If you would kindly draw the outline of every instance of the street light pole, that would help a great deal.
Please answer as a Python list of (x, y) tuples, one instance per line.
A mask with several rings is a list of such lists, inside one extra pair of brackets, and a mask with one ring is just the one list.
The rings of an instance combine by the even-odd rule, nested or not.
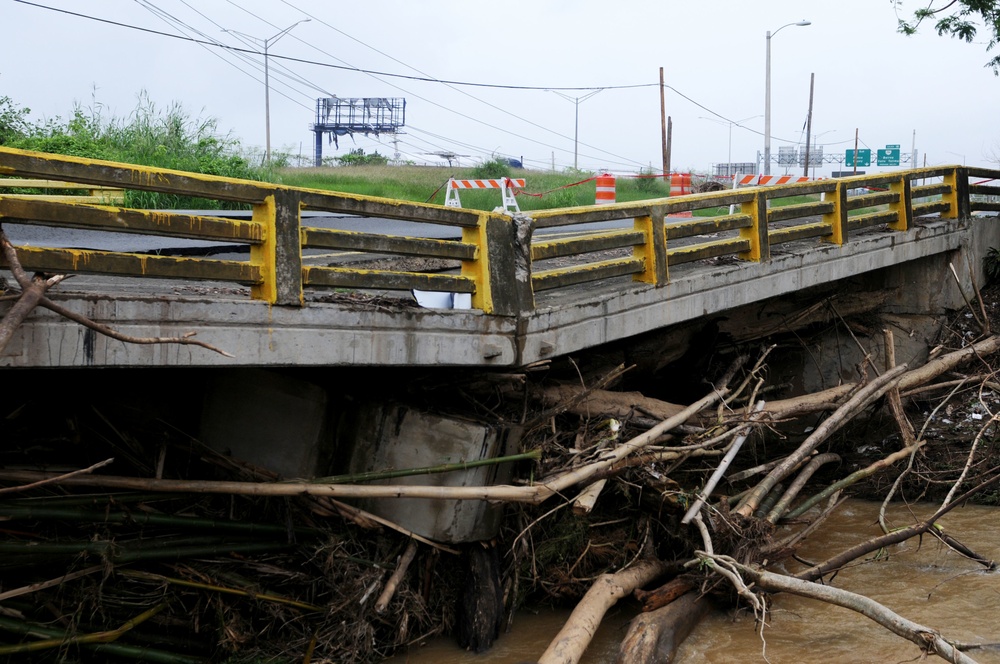
[[(743, 122), (761, 117), (760, 115), (755, 115), (737, 121), (725, 120), (728, 125), (728, 138), (727, 175), (732, 175), (733, 173), (729, 172), (732, 165), (731, 153), (732, 137), (732, 129), (734, 125), (741, 126)], [(703, 116), (699, 116), (699, 119), (705, 120), (721, 124), (724, 121), (717, 119)]]
[(783, 25), (773, 32), (767, 30), (766, 37), (766, 69), (765, 92), (765, 131), (764, 154), (764, 175), (770, 175), (770, 142), (771, 132), (770, 128), (771, 120), (771, 38), (784, 28), (791, 26), (807, 26), (812, 24), (808, 20), (803, 20), (798, 22)]
[(301, 23), (310, 21), (312, 19), (306, 18), (300, 20), (269, 38), (263, 40), (265, 91), (265, 113), (266, 135), (266, 142), (265, 163), (269, 166), (271, 162), (270, 121), (269, 104), (269, 66), (268, 49), (270, 45), (289, 32), (295, 27)]
[(578, 170), (578, 136), (579, 114), (579, 103), (586, 100), (604, 90), (598, 89), (579, 97), (572, 97), (555, 90), (549, 90), (575, 104), (575, 116), (574, 139), (574, 170)]

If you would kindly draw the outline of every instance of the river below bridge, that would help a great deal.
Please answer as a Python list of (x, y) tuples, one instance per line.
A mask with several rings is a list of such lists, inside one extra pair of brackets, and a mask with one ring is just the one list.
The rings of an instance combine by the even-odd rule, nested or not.
[[(761, 662), (773, 664), (892, 663), (918, 660), (918, 647), (853, 611), (790, 595), (776, 595), (762, 636), (756, 631), (752, 612), (716, 612), (708, 616), (684, 643), (675, 662), (682, 664), (711, 664)], [(908, 619), (940, 631), (946, 639), (967, 643), (1000, 644), (1000, 572), (990, 572), (950, 550), (933, 537), (926, 536), (896, 545), (876, 558), (875, 553), (838, 574), (831, 585), (867, 595)], [(491, 651), (477, 655), (459, 650), (452, 640), (440, 639), (392, 659), (390, 663), (504, 664), (536, 660), (569, 616), (569, 610), (520, 611), (510, 632), (503, 635)], [(854, 544), (881, 534), (877, 521), (879, 504), (856, 500), (847, 501), (800, 549), (799, 557), (816, 563)], [(957, 508), (940, 520), (946, 531), (978, 553), (990, 559), (1000, 559), (1000, 532), (997, 508), (971, 505)], [(583, 661), (592, 664), (614, 662), (618, 645), (637, 606), (631, 600), (611, 611)], [(895, 503), (889, 510), (890, 527), (903, 527), (930, 515), (938, 505), (922, 504), (910, 508)], [(968, 654), (979, 662), (1000, 664), (1000, 647), (970, 650)], [(790, 559), (786, 571), (797, 572), (803, 567)]]

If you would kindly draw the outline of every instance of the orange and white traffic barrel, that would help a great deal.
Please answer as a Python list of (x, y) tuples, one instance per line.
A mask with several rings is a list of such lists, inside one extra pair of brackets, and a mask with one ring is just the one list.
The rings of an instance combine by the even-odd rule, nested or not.
[(671, 184), (670, 196), (684, 195), (692, 193), (691, 177), (691, 173), (675, 173), (670, 175)]
[(599, 205), (608, 204), (613, 204), (616, 202), (615, 181), (615, 176), (607, 173), (605, 173), (596, 177), (596, 191), (595, 204)]

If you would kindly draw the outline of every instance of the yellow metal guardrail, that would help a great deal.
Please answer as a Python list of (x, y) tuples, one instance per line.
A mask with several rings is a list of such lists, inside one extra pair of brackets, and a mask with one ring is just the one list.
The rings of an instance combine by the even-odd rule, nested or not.
[[(216, 216), (145, 210), (47, 198), (0, 194), (0, 223), (7, 222), (205, 240), (251, 246), (249, 261), (152, 255), (109, 251), (18, 246), (18, 256), (26, 269), (54, 272), (83, 272), (125, 276), (208, 280), (249, 284), (253, 298), (284, 305), (302, 305), (304, 288), (355, 288), (418, 289), (473, 293), (473, 306), (489, 313), (514, 314), (505, 298), (505, 270), (512, 272), (507, 252), (487, 251), (487, 245), (511, 245), (510, 220), (504, 215), (235, 179), (0, 147), (0, 176), (43, 181), (76, 182), (79, 186), (106, 187), (192, 196), (250, 205), (253, 219), (244, 221)], [(460, 275), (303, 265), (303, 249), (334, 249), (453, 259), (461, 264)], [(439, 240), (303, 227), (301, 212), (312, 210), (460, 227), (462, 240)]]
[[(0, 147), (0, 175), (43, 185), (72, 182), (83, 188), (152, 191), (241, 203), (252, 208), (251, 220), (138, 209), (47, 197), (0, 194), (0, 224), (5, 222), (195, 239), (251, 246), (248, 260), (168, 256), (94, 250), (17, 246), (24, 267), (34, 270), (248, 283), (253, 298), (284, 305), (302, 305), (304, 289), (415, 289), (473, 294), (473, 307), (497, 315), (514, 315), (534, 308), (533, 293), (622, 276), (653, 285), (667, 284), (671, 266), (725, 256), (751, 261), (768, 261), (772, 245), (810, 238), (836, 243), (847, 242), (851, 234), (875, 225), (906, 231), (918, 215), (939, 214), (944, 218), (963, 218), (978, 210), (1000, 211), (1000, 204), (978, 201), (983, 196), (998, 196), (1000, 188), (989, 182), (970, 183), (970, 178), (1000, 179), (1000, 171), (957, 167), (928, 168), (868, 176), (698, 194), (622, 204), (540, 211), (514, 216), (212, 176)], [(311, 210), (460, 228), (461, 239), (445, 240), (330, 229), (304, 226), (302, 212)], [(348, 264), (307, 265), (302, 258), (312, 252), (328, 250), (441, 259), (461, 267), (453, 274), (354, 267)], [(534, 230), (633, 219), (631, 228), (530, 241)], [(737, 205), (736, 213), (679, 219), (668, 216)], [(771, 207), (772, 200), (821, 195), (822, 200)], [(547, 268), (555, 258), (572, 264)]]
[[(20, 178), (0, 178), (0, 190), (21, 189), (28, 189), (32, 192), (10, 192), (11, 195), (29, 196), (34, 199), (67, 202), (95, 203), (113, 205), (124, 205), (124, 190), (119, 188), (89, 185), (76, 182), (66, 182)], [(63, 194), (37, 193), (33, 190), (54, 191), (85, 191), (86, 193)]]
[[(879, 224), (893, 230), (906, 231), (916, 217), (938, 213), (943, 218), (966, 218), (976, 211), (1000, 211), (1000, 204), (975, 201), (975, 197), (1000, 195), (1000, 186), (991, 183), (1000, 179), (1000, 171), (952, 166), (709, 193), (637, 202), (535, 212), (530, 214), (539, 229), (634, 218), (634, 229), (596, 232), (584, 236), (539, 242), (531, 247), (533, 291), (560, 288), (628, 274), (636, 281), (660, 285), (669, 282), (669, 267), (698, 260), (728, 256), (749, 261), (767, 261), (774, 245), (811, 238), (838, 244), (846, 243), (851, 234)], [(669, 216), (732, 206), (739, 208), (735, 213), (675, 219)], [(587, 254), (632, 248), (625, 256), (588, 261)], [(771, 201), (819, 195), (822, 200), (771, 207)], [(546, 268), (546, 260), (576, 256), (574, 265)], [(985, 182), (970, 185), (970, 178), (983, 178)]]

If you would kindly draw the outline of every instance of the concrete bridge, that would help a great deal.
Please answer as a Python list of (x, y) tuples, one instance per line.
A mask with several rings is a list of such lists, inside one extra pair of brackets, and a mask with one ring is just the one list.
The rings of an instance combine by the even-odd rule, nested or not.
[[(235, 354), (231, 359), (194, 346), (135, 346), (103, 337), (47, 311), (34, 311), (0, 358), (0, 367), (319, 366), (519, 366), (690, 321), (811, 287), (872, 274), (900, 286), (900, 298), (940, 296), (938, 303), (960, 304), (957, 291), (940, 270), (922, 269), (928, 260), (951, 261), (955, 251), (966, 251), (976, 267), (987, 247), (1000, 245), (997, 218), (1000, 171), (948, 166), (770, 187), (758, 187), (611, 205), (541, 211), (512, 215), (451, 208), (0, 148), (0, 175), (69, 182), (116, 191), (152, 191), (206, 197), (252, 208), (250, 219), (175, 212), (157, 212), (54, 196), (0, 195), (0, 218), (26, 269), (84, 275), (61, 284), (50, 296), (72, 310), (134, 336), (161, 337), (189, 334)], [(18, 238), (21, 230), (38, 225), (82, 231), (204, 241), (233, 248), (222, 256), (182, 256), (98, 248), (87, 242), (73, 246), (36, 246)], [(409, 305), (411, 289), (471, 295), (471, 309), (427, 309)], [(313, 222), (324, 214), (358, 216), (365, 231), (325, 228)], [(384, 219), (405, 221), (414, 232), (404, 235), (380, 231)], [(435, 239), (420, 230), (445, 227), (455, 232)], [(918, 273), (930, 276), (917, 286)]]
[[(666, 330), (698, 335), (697, 325), (743, 310), (727, 324), (766, 328), (775, 303), (812, 287), (846, 291), (873, 289), (892, 294), (883, 309), (922, 314), (963, 303), (947, 263), (966, 279), (989, 246), (1000, 246), (997, 194), (1000, 171), (947, 167), (514, 215), (424, 205), (0, 148), (0, 175), (41, 180), (38, 190), (50, 191), (59, 180), (90, 187), (89, 203), (78, 196), (0, 194), (0, 219), (25, 269), (79, 275), (53, 289), (50, 297), (71, 311), (135, 337), (168, 337), (189, 334), (232, 353), (232, 358), (190, 345), (136, 345), (110, 339), (39, 307), (30, 314), (0, 357), (0, 367), (67, 369), (17, 373), (24, 394), (43, 394), (57, 384), (87, 385), (80, 395), (174, 414), (173, 426), (234, 457), (291, 478), (458, 464), (513, 454), (520, 446), (521, 425), (500, 420), (472, 421), (462, 413), (425, 412), (376, 379), (366, 393), (350, 367), (454, 366), (517, 367), (615, 341), (638, 347), (643, 334)], [(481, 500), (375, 497), (359, 502), (361, 508), (435, 542), (460, 543), (494, 537), (500, 513)], [(253, 210), (242, 217), (135, 209), (100, 200), (100, 196), (129, 198), (132, 191), (157, 191), (240, 203)], [(440, 486), (480, 486), (510, 481), (507, 464), (391, 481), (425, 486), (428, 497)], [(469, 295), (472, 309), (425, 309), (413, 304), (409, 290)], [(78, 372), (77, 367), (172, 368), (205, 367), (203, 371), (146, 374), (140, 382), (127, 371)], [(302, 367), (297, 371), (258, 371), (252, 367)], [(374, 496), (364, 484), (352, 496)]]

